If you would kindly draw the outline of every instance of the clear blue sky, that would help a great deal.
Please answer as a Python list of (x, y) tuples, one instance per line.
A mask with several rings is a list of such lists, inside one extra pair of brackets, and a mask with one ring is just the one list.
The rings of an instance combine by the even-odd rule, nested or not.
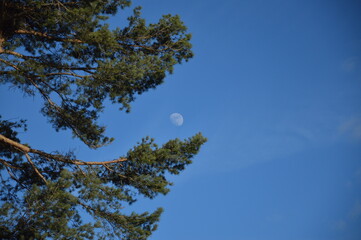
[[(185, 138), (201, 131), (209, 140), (191, 165), (182, 175), (172, 178), (175, 184), (169, 195), (152, 200), (140, 200), (131, 209), (151, 211), (160, 206), (165, 208), (159, 228), (150, 239), (157, 240), (361, 240), (361, 1), (343, 0), (268, 0), (220, 0), (164, 0), (142, 1), (134, 0), (133, 6), (142, 5), (144, 15), (151, 22), (168, 13), (179, 14), (193, 35), (195, 57), (189, 62), (176, 67), (174, 74), (167, 78), (165, 84), (140, 96), (134, 104), (130, 115), (117, 111), (117, 106), (109, 106), (100, 120), (107, 125), (109, 135), (116, 137), (116, 141), (110, 146), (98, 151), (87, 150), (78, 140), (72, 140), (69, 132), (55, 133), (39, 113), (39, 98), (22, 98), (21, 94), (2, 85), (0, 91), (1, 111), (4, 118), (29, 118), (29, 132), (19, 136), (34, 147), (46, 150), (63, 150), (74, 149), (80, 158), (86, 160), (109, 160), (123, 154), (144, 136), (150, 135), (160, 143), (174, 137)], [(184, 125), (178, 128), (170, 123), (169, 114), (179, 111), (184, 117)], [(115, 25), (123, 25), (121, 13), (109, 21)]]

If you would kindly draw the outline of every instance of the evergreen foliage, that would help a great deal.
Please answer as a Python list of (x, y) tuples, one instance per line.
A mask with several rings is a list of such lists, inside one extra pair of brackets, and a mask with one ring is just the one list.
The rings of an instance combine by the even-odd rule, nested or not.
[[(1, 0), (0, 5), (0, 83), (17, 87), (27, 95), (39, 95), (45, 100), (41, 112), (56, 130), (69, 130), (90, 148), (98, 148), (112, 142), (113, 138), (105, 136), (105, 127), (98, 124), (97, 120), (104, 107), (103, 102), (107, 99), (120, 106), (120, 110), (130, 111), (130, 105), (137, 96), (161, 84), (167, 73), (172, 73), (174, 65), (188, 60), (193, 56), (190, 41), (191, 36), (178, 16), (164, 15), (156, 24), (148, 24), (141, 16), (140, 7), (135, 8), (125, 27), (112, 30), (105, 22), (108, 16), (116, 14), (120, 10), (130, 6), (130, 0)], [(137, 200), (140, 195), (151, 199), (160, 194), (166, 194), (171, 184), (165, 177), (169, 174), (179, 174), (189, 163), (206, 140), (200, 133), (186, 140), (173, 139), (159, 147), (149, 136), (143, 139), (123, 156), (114, 160), (99, 162), (78, 160), (72, 152), (64, 154), (55, 151), (50, 153), (42, 151), (22, 142), (18, 135), (18, 128), (26, 128), (25, 121), (12, 122), (0, 118), (0, 171), (1, 175), (0, 239), (146, 239), (157, 227), (157, 223), (162, 212), (161, 208), (152, 213), (137, 213), (125, 214), (122, 209)], [(82, 211), (93, 217), (93, 221), (84, 221)]]

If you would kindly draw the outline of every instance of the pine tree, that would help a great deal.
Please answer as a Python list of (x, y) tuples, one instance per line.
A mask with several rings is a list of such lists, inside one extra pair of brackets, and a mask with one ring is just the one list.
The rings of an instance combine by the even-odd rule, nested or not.
[[(26, 96), (40, 95), (44, 101), (41, 112), (56, 130), (69, 130), (88, 147), (95, 149), (111, 143), (113, 139), (105, 135), (105, 127), (98, 124), (98, 116), (103, 111), (105, 99), (119, 105), (121, 110), (130, 111), (131, 104), (137, 96), (161, 84), (168, 73), (172, 73), (174, 66), (193, 57), (190, 41), (191, 36), (178, 16), (164, 15), (156, 24), (148, 24), (141, 16), (140, 7), (135, 8), (124, 27), (112, 30), (106, 22), (107, 18), (130, 5), (130, 0), (0, 0), (0, 83), (19, 88)], [(173, 139), (161, 146), (156, 145), (152, 138), (146, 137), (124, 155), (116, 159), (93, 162), (86, 159), (80, 160), (72, 153), (46, 152), (21, 141), (17, 129), (26, 127), (25, 120), (13, 121), (0, 119), (0, 168), (1, 178), (0, 239), (147, 239), (156, 228), (162, 209), (152, 212), (124, 214), (123, 208), (136, 201), (139, 195), (152, 199), (159, 194), (166, 194), (171, 184), (165, 177), (169, 174), (179, 174), (190, 162), (206, 140), (200, 133), (186, 140)], [(90, 222), (83, 219), (84, 211), (93, 218)]]

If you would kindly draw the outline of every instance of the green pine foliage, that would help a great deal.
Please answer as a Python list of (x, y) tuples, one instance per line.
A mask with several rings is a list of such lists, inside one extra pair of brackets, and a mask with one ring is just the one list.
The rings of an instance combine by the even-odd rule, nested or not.
[[(108, 17), (129, 6), (130, 0), (1, 0), (0, 5), (0, 83), (20, 89), (26, 95), (40, 95), (44, 101), (41, 111), (56, 130), (69, 130), (88, 147), (95, 149), (112, 142), (113, 138), (105, 135), (105, 127), (100, 125), (97, 120), (104, 107), (104, 101), (109, 100), (127, 112), (131, 110), (131, 104), (137, 96), (161, 84), (168, 73), (172, 73), (174, 65), (184, 62), (193, 56), (190, 41), (191, 37), (179, 16), (165, 15), (156, 23), (148, 24), (141, 16), (140, 7), (135, 8), (124, 27), (113, 30), (106, 23)], [(182, 141), (178, 139), (171, 140), (161, 146), (157, 145), (153, 139), (146, 137), (123, 156), (111, 161), (95, 162), (77, 159), (73, 153), (46, 152), (33, 148), (30, 143), (23, 143), (18, 135), (19, 128), (26, 132), (26, 122), (22, 120), (14, 122), (0, 118), (0, 171), (1, 175), (0, 202), (0, 239), (147, 239), (156, 228), (162, 211), (161, 207), (152, 213), (124, 213), (124, 208), (133, 203), (141, 196), (152, 199), (159, 194), (168, 194), (171, 183), (167, 179), (168, 174), (180, 174), (191, 161), (206, 140), (200, 133)], [(85, 213), (91, 217), (84, 218)]]

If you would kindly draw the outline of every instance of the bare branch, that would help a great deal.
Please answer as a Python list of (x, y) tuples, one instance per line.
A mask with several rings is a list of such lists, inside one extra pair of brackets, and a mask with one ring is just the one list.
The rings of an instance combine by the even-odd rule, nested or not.
[(86, 72), (90, 74), (94, 74), (95, 73), (90, 70), (95, 70), (98, 68), (92, 67), (78, 67), (62, 66), (50, 65), (50, 67), (51, 67), (62, 70), (75, 71), (82, 71)]
[(88, 162), (80, 160), (68, 158), (61, 155), (56, 155), (47, 153), (40, 150), (34, 149), (14, 141), (0, 134), (0, 141), (1, 141), (25, 153), (25, 154), (30, 153), (36, 154), (46, 158), (52, 159), (54, 160), (72, 164), (77, 165), (100, 165), (116, 163), (127, 161), (127, 159), (125, 158), (119, 158), (114, 160), (108, 161), (104, 161), (98, 162), (94, 161)]
[(8, 50), (0, 49), (0, 54), (6, 54), (15, 56), (26, 60), (26, 59), (33, 58), (38, 58), (40, 57), (34, 56), (29, 56), (21, 54), (17, 52)]
[(83, 168), (79, 167), (79, 165), (76, 165), (76, 166), (80, 171), (85, 178), (86, 175), (82, 169)]
[(79, 201), (77, 202), (86, 209), (91, 210), (95, 212), (99, 212), (98, 211), (88, 205), (85, 204)]
[(9, 167), (5, 167), (10, 177), (17, 182), (20, 183), (18, 179), (16, 177), (8, 168)]
[(24, 169), (22, 168), (11, 165), (11, 163), (10, 162), (3, 159), (0, 159), (0, 163), (2, 163), (6, 166), (14, 169)]
[(13, 68), (17, 70), (19, 70), (19, 69), (16, 65), (12, 64), (12, 63), (0, 58), (0, 61)]
[(80, 43), (86, 43), (83, 41), (78, 39), (72, 38), (61, 38), (52, 36), (45, 33), (33, 31), (31, 30), (20, 30), (22, 29), (14, 31), (16, 34), (31, 35), (40, 37), (45, 38), (51, 40), (62, 42)]
[(1, 134), (0, 135), (0, 141), (1, 141), (21, 151), (26, 153), (30, 152), (31, 149), (28, 147), (15, 141), (13, 141), (13, 140), (6, 137)]
[(0, 71), (0, 75), (9, 74), (11, 74), (15, 72), (13, 71)]
[(102, 165), (110, 172), (114, 172), (114, 170), (110, 168), (105, 164)]
[(25, 155), (28, 161), (32, 166), (34, 170), (38, 175), (45, 183), (46, 185), (48, 184), (45, 178), (39, 171), (35, 165), (32, 161), (28, 153), (25, 153)]
[(76, 77), (80, 78), (83, 78), (91, 76), (91, 75), (84, 76), (80, 75), (70, 72), (59, 72), (55, 73), (50, 73), (45, 75), (47, 76), (62, 75), (67, 75)]
[(127, 159), (125, 158), (120, 158), (113, 160), (109, 161), (97, 162), (86, 162), (78, 160), (72, 162), (75, 164), (78, 165), (102, 165), (106, 164), (117, 163), (127, 161)]

